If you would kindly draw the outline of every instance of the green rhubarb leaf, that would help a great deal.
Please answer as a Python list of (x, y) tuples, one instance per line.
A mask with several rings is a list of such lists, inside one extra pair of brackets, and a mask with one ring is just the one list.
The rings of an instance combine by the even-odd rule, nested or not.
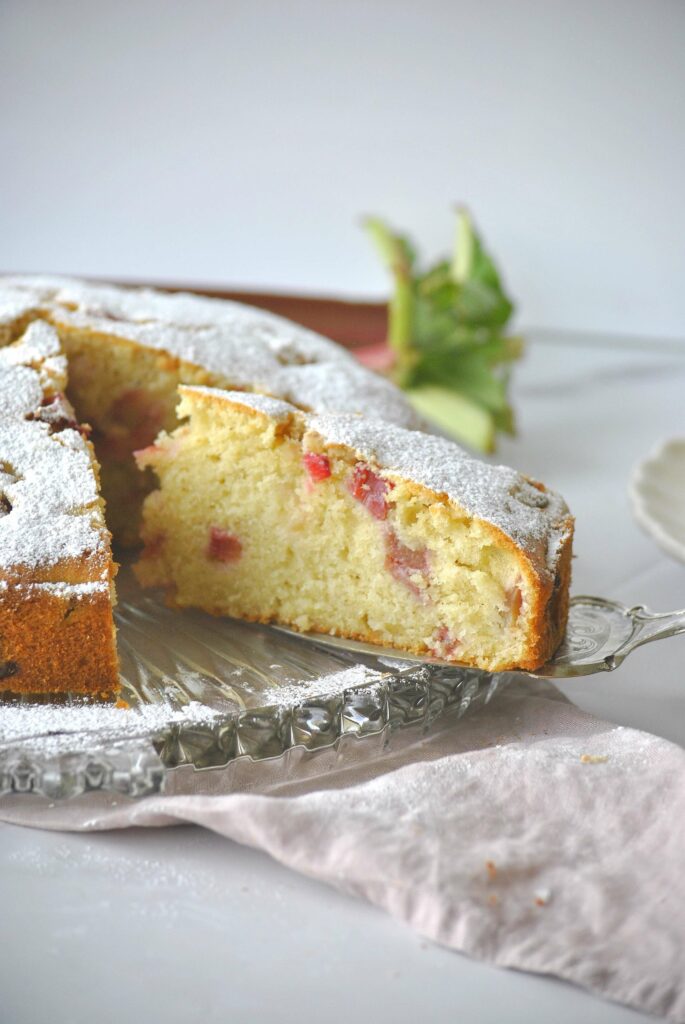
[(440, 260), (430, 267), (421, 269), (412, 243), (378, 218), (367, 219), (366, 227), (393, 280), (393, 291), (389, 306), (388, 341), (396, 355), (392, 374), (397, 384), (408, 389), (413, 402), (455, 436), (483, 450), (491, 450), (497, 432), (514, 432), (514, 416), (508, 400), (509, 365), (522, 354), (523, 340), (503, 333), (514, 309), (495, 264), (485, 248), (466, 209), (457, 209), (455, 244), (451, 260)]
[(495, 450), (496, 425), (492, 415), (485, 409), (465, 396), (438, 386), (426, 386), (407, 390), (407, 396), (419, 414), (431, 420), (447, 433), (457, 437), (464, 443), (471, 447), (488, 453)]
[(394, 278), (394, 290), (389, 304), (388, 321), (388, 342), (396, 353), (394, 372), (398, 383), (403, 386), (409, 378), (411, 368), (415, 361), (412, 342), (413, 334), (413, 291), (412, 274), (415, 262), (415, 253), (411, 244), (405, 237), (392, 232), (384, 222), (377, 218), (366, 218), (366, 227), (386, 267)]

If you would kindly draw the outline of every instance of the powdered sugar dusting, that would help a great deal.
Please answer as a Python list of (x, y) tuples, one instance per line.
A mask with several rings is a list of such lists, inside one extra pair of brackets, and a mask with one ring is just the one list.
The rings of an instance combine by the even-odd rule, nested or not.
[(287, 683), (268, 691), (268, 703), (276, 706), (289, 707), (296, 706), (314, 698), (324, 699), (333, 696), (341, 696), (347, 688), (358, 688), (365, 685), (371, 686), (381, 684), (384, 675), (361, 664), (357, 664), (347, 669), (307, 681), (298, 680)]
[(68, 704), (42, 704), (27, 702), (3, 705), (0, 721), (0, 745), (15, 746), (21, 743), (28, 744), (34, 753), (53, 754), (63, 750), (72, 750), (76, 745), (76, 737), (85, 740), (91, 747), (159, 734), (175, 723), (187, 725), (208, 723), (216, 719), (219, 713), (194, 700), (182, 707), (175, 707), (167, 703), (143, 704), (133, 707), (123, 707), (112, 704), (101, 704), (78, 701)]
[(66, 380), (66, 361), (60, 350), (59, 340), (54, 329), (44, 322), (36, 321), (30, 325), (20, 342), (0, 349), (0, 420), (27, 416), (40, 406), (44, 391), (48, 388), (54, 391), (64, 390)]
[(402, 393), (393, 384), (359, 365), (350, 354), (327, 339), (274, 314), (232, 302), (179, 293), (171, 295), (148, 289), (133, 290), (56, 278), (5, 278), (0, 284), (0, 304), (4, 290), (26, 294), (28, 307), (41, 309), (53, 322), (92, 330), (171, 353), (183, 361), (211, 372), (216, 386), (252, 390), (290, 401), (301, 408), (318, 412), (341, 411), (356, 412), (408, 426), (418, 426), (418, 418)]
[(0, 290), (0, 327), (13, 324), (40, 306), (40, 294), (34, 290), (29, 291), (20, 287), (3, 286)]
[(63, 562), (74, 563), (85, 558), (100, 560), (108, 545), (89, 448), (77, 430), (66, 427), (55, 433), (49, 414), (42, 420), (44, 395), (55, 395), (59, 414), (73, 417), (73, 411), (59, 392), (66, 384), (66, 368), (55, 330), (46, 323), (34, 322), (27, 330), (22, 341), (0, 350), (0, 493), (3, 514), (0, 518), (0, 569), (7, 577), (20, 579), (25, 571), (53, 567)]
[(249, 392), (236, 392), (228, 393), (223, 389), (201, 386), (182, 386), (178, 389), (182, 395), (189, 392), (216, 398), (223, 400), (230, 396), (236, 403), (258, 412), (280, 423), (291, 418), (295, 410), (289, 403), (263, 395)]
[[(0, 747), (26, 743), (34, 753), (51, 754), (74, 749), (79, 739), (91, 749), (131, 739), (160, 735), (175, 723), (187, 729), (195, 725), (210, 724), (225, 715), (225, 710), (212, 708), (196, 700), (177, 706), (167, 701), (137, 704), (132, 707), (76, 700), (67, 704), (43, 704), (32, 702), (5, 703), (0, 720)], [(296, 680), (263, 692), (264, 704), (269, 707), (292, 708), (317, 698), (324, 700), (336, 696), (342, 697), (345, 690), (353, 687), (358, 694), (365, 684), (371, 690), (383, 682), (384, 674), (360, 665), (311, 680)]]
[(329, 443), (344, 445), (354, 449), (362, 459), (380, 467), (390, 479), (398, 477), (414, 481), (440, 494), (444, 494), (470, 516), (481, 519), (497, 527), (551, 572), (555, 572), (562, 538), (569, 535), (571, 527), (569, 511), (563, 499), (556, 492), (540, 490), (518, 472), (508, 467), (491, 465), (475, 458), (447, 439), (353, 416), (339, 415), (308, 417), (308, 425)]
[[(43, 394), (39, 376), (27, 366), (13, 366), (13, 372), (3, 372), (5, 367), (0, 366), (0, 416), (6, 417), (15, 416), (19, 417), (39, 407)], [(0, 349), (0, 356), (4, 353)]]
[[(25, 590), (28, 594), (37, 593), (47, 594), (61, 598), (82, 598), (91, 597), (97, 594), (105, 594), (109, 592), (111, 585), (107, 573), (103, 573), (103, 578), (79, 583), (49, 582), (33, 582), (17, 583), (13, 585), (13, 589), (20, 593)], [(0, 580), (0, 590), (9, 588), (6, 581)]]
[[(37, 320), (30, 324), (24, 333), (20, 342), (6, 347), (0, 351), (0, 361), (5, 365), (40, 364), (50, 357), (59, 357), (59, 362), (54, 365), (59, 368), (59, 372), (64, 372), (66, 367), (66, 360), (62, 354), (57, 332), (45, 321)], [(34, 369), (41, 370), (41, 365), (35, 365)]]

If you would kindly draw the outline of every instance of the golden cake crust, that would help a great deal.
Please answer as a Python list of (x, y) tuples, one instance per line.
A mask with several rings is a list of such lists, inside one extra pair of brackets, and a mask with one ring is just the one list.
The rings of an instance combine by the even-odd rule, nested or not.
[(0, 635), (2, 646), (2, 661), (0, 665), (0, 690), (8, 690), (14, 693), (62, 693), (67, 691), (77, 694), (107, 697), (117, 692), (119, 687), (118, 665), (115, 645), (113, 641), (112, 600), (109, 590), (84, 591), (76, 587), (53, 591), (39, 584), (7, 585), (0, 596)]

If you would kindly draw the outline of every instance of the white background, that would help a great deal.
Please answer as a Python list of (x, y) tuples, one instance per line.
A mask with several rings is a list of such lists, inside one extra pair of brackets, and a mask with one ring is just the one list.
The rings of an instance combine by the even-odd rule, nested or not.
[(505, 269), (524, 325), (683, 338), (685, 199), (685, 4), (672, 0), (339, 0), (117, 0), (0, 0), (0, 270), (45, 270), (310, 292), (382, 295), (388, 283), (358, 224), (364, 212), (381, 213), (413, 234), (427, 254), (434, 255), (451, 244), (451, 204), (468, 201)]

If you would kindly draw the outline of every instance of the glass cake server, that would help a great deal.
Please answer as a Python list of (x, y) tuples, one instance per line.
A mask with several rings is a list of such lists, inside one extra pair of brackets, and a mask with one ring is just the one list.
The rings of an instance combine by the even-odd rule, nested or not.
[[(685, 610), (656, 613), (641, 605), (630, 607), (607, 598), (588, 596), (571, 597), (567, 626), (564, 639), (553, 658), (538, 670), (518, 673), (538, 678), (565, 679), (586, 676), (605, 671), (613, 671), (638, 647), (650, 642), (671, 637), (685, 632)], [(310, 633), (301, 634), (282, 627), (275, 627), (284, 632), (292, 633), (316, 644), (352, 653), (391, 658), (398, 663), (421, 664), (455, 668), (454, 663), (327, 635)]]

